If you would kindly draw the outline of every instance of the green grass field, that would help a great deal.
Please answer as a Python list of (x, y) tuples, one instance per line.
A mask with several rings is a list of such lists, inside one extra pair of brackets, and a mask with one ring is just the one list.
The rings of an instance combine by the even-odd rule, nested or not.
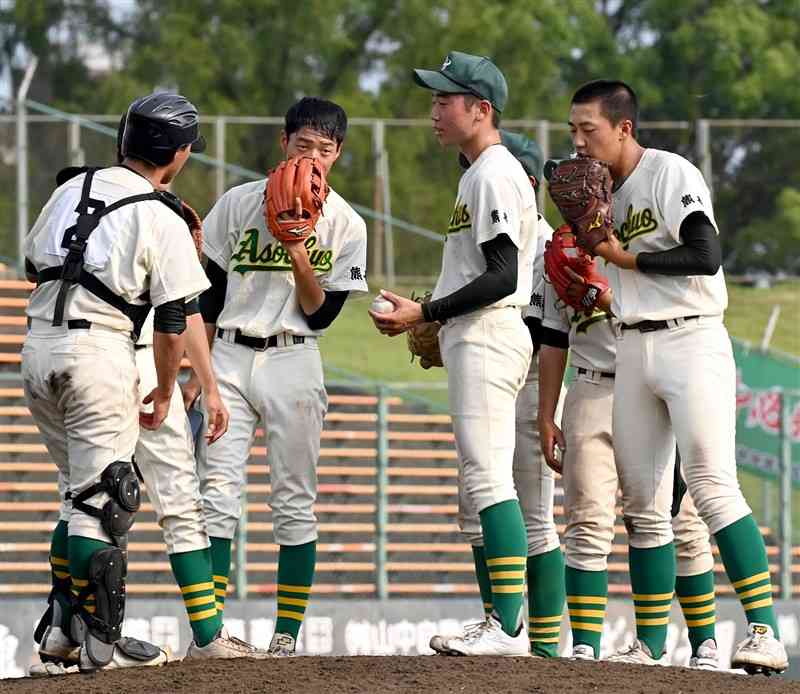
[(779, 321), (769, 348), (800, 357), (800, 281), (787, 281), (775, 285), (769, 289), (759, 289), (728, 284), (729, 304), (725, 322), (731, 335), (741, 340), (747, 341), (756, 346), (760, 345), (773, 306), (777, 305), (781, 307)]

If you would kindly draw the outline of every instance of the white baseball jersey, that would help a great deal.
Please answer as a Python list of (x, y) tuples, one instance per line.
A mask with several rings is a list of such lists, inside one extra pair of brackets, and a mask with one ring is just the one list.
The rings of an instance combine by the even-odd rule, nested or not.
[(552, 237), (554, 230), (544, 218), (539, 214), (537, 228), (538, 226), (536, 249), (532, 272), (532, 293), (529, 305), (524, 307), (522, 311), (523, 318), (530, 318), (542, 320), (544, 307), (544, 287), (545, 281), (544, 258), (545, 245)]
[[(680, 225), (693, 212), (703, 212), (716, 229), (710, 192), (699, 170), (684, 158), (676, 154), (656, 149), (646, 149), (636, 168), (613, 195), (613, 217), (617, 233), (624, 247), (632, 253), (665, 251), (680, 245)], [(644, 320), (661, 320), (697, 315), (721, 315), (727, 307), (727, 293), (722, 268), (713, 276), (667, 276), (620, 269), (609, 264), (608, 275), (614, 294), (612, 311), (625, 325)]]
[(516, 291), (497, 302), (495, 306), (527, 306), (531, 301), (533, 264), (537, 238), (537, 214), (534, 190), (520, 163), (504, 146), (497, 144), (486, 148), (464, 173), (460, 179), (456, 204), (449, 222), (443, 256), (442, 269), (433, 294), (434, 300), (449, 295), (468, 284), (486, 272), (486, 262), (480, 245), (502, 234), (507, 234), (518, 250), (518, 278)]
[[(193, 249), (192, 240), (185, 223), (176, 213), (159, 201), (145, 201), (124, 206), (102, 218), (88, 240), (84, 257), (84, 269), (92, 274), (113, 292), (129, 303), (144, 304), (140, 297), (147, 290), (153, 307), (182, 298), (192, 299), (208, 288), (209, 283)], [(85, 175), (78, 175), (57, 188), (43, 209), (25, 241), (24, 254), (38, 270), (63, 264), (68, 249), (62, 246), (65, 231), (76, 223), (78, 215), (75, 210), (80, 200)], [(81, 319), (122, 331), (132, 331), (133, 325), (127, 316), (78, 284), (69, 290), (64, 315), (64, 320)], [(153, 192), (153, 186), (142, 176), (122, 166), (96, 171), (92, 182), (91, 197), (109, 204), (132, 195)], [(32, 292), (26, 313), (30, 317), (51, 321), (61, 282), (53, 281), (39, 286)]]
[[(265, 338), (283, 332), (305, 336), (319, 336), (323, 331), (309, 328), (298, 301), (290, 259), (283, 247), (267, 229), (264, 213), (264, 196), (266, 178), (232, 188), (219, 199), (203, 222), (204, 233), (203, 250), (206, 256), (227, 271), (227, 290), (224, 307), (217, 322), (219, 329), (237, 329), (249, 336)], [(366, 292), (366, 226), (364, 221), (340, 195), (330, 189), (315, 230), (306, 242), (310, 260), (320, 285), (324, 290)]]
[(571, 365), (577, 368), (583, 368), (611, 373), (615, 373), (616, 339), (612, 319), (605, 312), (597, 310), (589, 317), (582, 312), (578, 312), (563, 303), (558, 297), (551, 283), (544, 282), (544, 315), (541, 326), (569, 334), (569, 342), (571, 354)]

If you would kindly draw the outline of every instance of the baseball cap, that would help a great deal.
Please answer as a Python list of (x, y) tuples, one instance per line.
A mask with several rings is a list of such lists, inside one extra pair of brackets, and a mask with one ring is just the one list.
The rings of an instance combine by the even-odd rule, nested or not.
[(502, 112), (506, 104), (508, 96), (508, 87), (503, 74), (489, 58), (453, 51), (448, 54), (439, 70), (413, 69), (413, 76), (416, 83), (423, 87), (434, 91), (451, 94), (468, 93), (490, 102), (496, 111)]
[[(542, 179), (543, 156), (538, 144), (523, 134), (500, 129), (501, 142), (520, 163), (528, 176), (535, 178), (537, 187)], [(459, 161), (463, 169), (469, 168), (469, 162), (464, 155), (460, 152)]]

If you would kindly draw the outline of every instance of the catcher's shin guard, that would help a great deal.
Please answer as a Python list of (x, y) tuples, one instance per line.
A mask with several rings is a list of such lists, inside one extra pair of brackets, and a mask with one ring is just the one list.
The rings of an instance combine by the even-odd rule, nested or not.
[[(125, 554), (117, 547), (109, 547), (97, 551), (91, 557), (89, 569), (88, 585), (82, 589), (77, 598), (76, 612), (73, 616), (72, 625), (72, 632), (83, 647), (83, 651), (93, 666), (99, 668), (108, 664), (113, 656), (115, 644), (121, 637), (121, 629), (124, 616), (126, 563)], [(84, 602), (91, 593), (95, 594), (96, 611), (92, 615), (85, 607)]]

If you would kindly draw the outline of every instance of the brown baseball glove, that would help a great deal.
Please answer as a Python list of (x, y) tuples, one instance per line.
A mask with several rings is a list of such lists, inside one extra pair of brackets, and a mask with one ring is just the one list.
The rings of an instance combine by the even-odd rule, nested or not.
[[(577, 245), (575, 236), (569, 226), (564, 224), (555, 231), (551, 240), (545, 244), (544, 261), (547, 276), (560, 300), (577, 311), (590, 316), (597, 306), (598, 301), (609, 289), (608, 280), (598, 272), (595, 259)], [(564, 268), (568, 268), (581, 277), (579, 279), (573, 278)]]
[[(407, 329), (407, 342), (413, 363), (414, 357), (419, 357), (421, 368), (426, 369), (443, 366), (438, 337), (441, 325), (437, 322), (421, 322)], [(429, 292), (420, 297), (416, 297), (412, 294), (411, 298), (419, 303), (423, 303), (431, 300), (431, 293)]]
[(268, 229), (278, 241), (295, 241), (305, 239), (312, 233), (321, 214), (323, 205), (329, 191), (324, 170), (318, 159), (310, 157), (296, 157), (280, 163), (269, 175), (265, 192), (265, 215)]
[(190, 231), (195, 248), (199, 258), (202, 254), (203, 240), (203, 232), (201, 219), (196, 211), (185, 202), (181, 200), (181, 205), (183, 217)]
[(612, 180), (608, 164), (584, 155), (575, 158), (563, 160), (551, 171), (549, 179), (549, 195), (574, 233), (578, 246), (592, 254), (597, 244), (607, 239), (609, 233), (613, 233), (612, 210)]

